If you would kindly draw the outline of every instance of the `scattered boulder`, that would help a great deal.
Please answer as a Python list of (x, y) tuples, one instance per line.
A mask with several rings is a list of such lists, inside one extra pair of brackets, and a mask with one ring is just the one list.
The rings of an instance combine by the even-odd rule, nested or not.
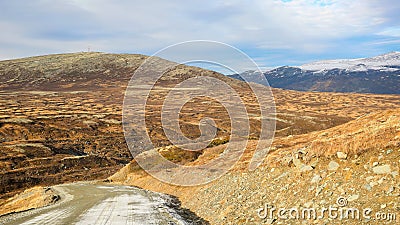
[(298, 168), (300, 168), (305, 165), (301, 162), (301, 160), (300, 159), (293, 157), (292, 162), (293, 160), (293, 164)]
[(394, 192), (395, 188), (395, 187), (392, 186), (388, 189), (387, 194), (390, 194)]
[(376, 174), (388, 174), (392, 172), (391, 169), (390, 165), (383, 165), (381, 166), (377, 166), (372, 168), (373, 172)]
[(300, 172), (305, 172), (310, 171), (314, 169), (312, 166), (308, 165), (304, 165), (300, 168)]
[(339, 164), (337, 162), (333, 161), (331, 161), (328, 165), (328, 170), (333, 171), (337, 170), (339, 168)]
[(315, 176), (311, 179), (311, 183), (317, 183), (322, 179), (321, 176), (316, 174), (317, 175), (313, 175)]
[(293, 163), (297, 169), (301, 172), (305, 172), (310, 171), (314, 169), (312, 166), (308, 165), (305, 164), (301, 162), (301, 160), (295, 157), (294, 156), (292, 160), (293, 162)]
[(359, 195), (357, 194), (353, 195), (352, 195), (347, 199), (349, 202), (357, 200), (359, 197)]
[(368, 190), (366, 191), (371, 191), (372, 190), (372, 186), (370, 184), (366, 184), (362, 187), (364, 187), (364, 189)]
[(346, 159), (348, 155), (346, 154), (348, 153), (341, 152), (337, 152), (337, 157), (340, 159)]

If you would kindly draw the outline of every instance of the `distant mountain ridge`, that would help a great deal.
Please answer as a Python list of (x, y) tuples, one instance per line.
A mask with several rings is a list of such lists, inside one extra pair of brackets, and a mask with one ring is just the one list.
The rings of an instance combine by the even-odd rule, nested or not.
[[(381, 94), (400, 94), (400, 52), (393, 52), (369, 58), (350, 59), (328, 60), (320, 61), (306, 64), (297, 67), (293, 66), (285, 66), (266, 71), (264, 75), (272, 87), (302, 91), (342, 92), (372, 93)], [(231, 78), (241, 79), (237, 73), (236, 75), (230, 75)], [(253, 72), (248, 71), (242, 74), (248, 76)]]
[(323, 70), (340, 69), (344, 69), (348, 71), (354, 71), (352, 72), (372, 70), (391, 71), (396, 71), (400, 69), (400, 52), (393, 52), (385, 54), (369, 58), (348, 59), (330, 60), (326, 60), (305, 64), (299, 67), (304, 70), (315, 71)]

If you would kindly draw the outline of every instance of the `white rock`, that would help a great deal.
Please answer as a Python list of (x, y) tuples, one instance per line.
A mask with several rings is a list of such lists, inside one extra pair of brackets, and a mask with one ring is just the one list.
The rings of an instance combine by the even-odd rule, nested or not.
[(333, 171), (337, 170), (339, 168), (339, 164), (337, 162), (333, 161), (331, 161), (328, 165), (328, 170)]
[(320, 175), (313, 175), (315, 176), (311, 179), (311, 183), (317, 183), (322, 179)]
[(391, 169), (390, 165), (383, 165), (381, 166), (377, 166), (373, 168), (372, 169), (374, 173), (379, 174), (388, 174), (392, 172)]
[(366, 190), (371, 191), (372, 189), (371, 185), (369, 184), (365, 184), (364, 187)]
[(297, 158), (293, 157), (292, 161), (293, 159), (293, 163), (296, 167), (301, 168), (304, 164)]
[(304, 172), (313, 170), (313, 167), (312, 167), (308, 165), (303, 165), (300, 169), (301, 172)]
[(391, 194), (395, 189), (395, 187), (391, 186), (387, 192), (387, 194)]
[(359, 197), (359, 196), (360, 195), (356, 194), (351, 196), (347, 199), (349, 202), (357, 200)]
[(343, 152), (337, 152), (337, 157), (340, 159), (346, 159), (347, 158), (347, 154)]

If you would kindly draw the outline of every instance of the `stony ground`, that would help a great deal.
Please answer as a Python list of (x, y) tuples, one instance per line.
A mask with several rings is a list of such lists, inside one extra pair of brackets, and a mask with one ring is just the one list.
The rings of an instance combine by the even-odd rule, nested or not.
[[(360, 141), (357, 136), (350, 132), (354, 132), (364, 137), (370, 137), (372, 141), (366, 141), (364, 145), (350, 145), (345, 148), (339, 148), (331, 154), (315, 156), (312, 152), (326, 148), (319, 146), (313, 149), (309, 142), (302, 142), (302, 146), (293, 142), (291, 147), (274, 151), (264, 164), (260, 168), (253, 172), (247, 170), (249, 156), (251, 151), (247, 152), (240, 163), (226, 175), (209, 184), (195, 187), (178, 187), (159, 182), (131, 164), (109, 179), (112, 180), (178, 196), (182, 200), (183, 205), (214, 224), (346, 224), (395, 224), (399, 222), (400, 206), (400, 179), (399, 175), (400, 163), (400, 112), (396, 109), (361, 118), (356, 121), (323, 131), (291, 137), (278, 138), (277, 142), (281, 144), (283, 140), (299, 139), (303, 140), (323, 133), (334, 134), (338, 141), (344, 137), (353, 137), (354, 142)], [(270, 206), (279, 209), (295, 209), (299, 212), (298, 219), (286, 219), (287, 213), (280, 218), (276, 212), (269, 216)], [(317, 219), (307, 220), (307, 216), (301, 217), (302, 209), (315, 209)], [(321, 211), (325, 208), (336, 208), (338, 213), (344, 212), (336, 216), (334, 212), (331, 216), (326, 212), (322, 215)], [(374, 135), (380, 137), (385, 144), (378, 147), (380, 142), (374, 142)], [(361, 213), (344, 216), (348, 209)], [(375, 129), (371, 129), (371, 124), (381, 124)], [(342, 130), (342, 136), (335, 134), (335, 130)], [(249, 147), (253, 149), (257, 142), (252, 142)], [(203, 158), (209, 159), (206, 152), (199, 160)], [(272, 157), (281, 152), (281, 158)], [(310, 161), (306, 155), (314, 155)], [(266, 207), (269, 213), (264, 215)], [(209, 154), (216, 154), (211, 149)], [(365, 215), (363, 210), (370, 210)], [(295, 210), (291, 215), (296, 217)], [(349, 143), (347, 139), (344, 143)]]
[[(264, 167), (255, 172), (245, 173), (233, 172), (197, 192), (194, 198), (187, 201), (187, 207), (192, 208), (199, 212), (207, 212), (201, 215), (210, 220), (214, 224), (258, 224), (262, 223), (269, 224), (358, 224), (368, 222), (372, 224), (395, 224), (399, 221), (400, 207), (400, 180), (398, 175), (400, 150), (397, 148), (371, 152), (360, 157), (346, 160), (335, 159), (329, 160), (320, 160), (311, 171), (300, 172), (298, 168), (289, 168), (285, 167), (277, 168)], [(341, 208), (358, 208), (362, 214), (363, 209), (372, 208), (371, 218), (359, 217), (340, 220), (340, 216), (330, 218), (327, 212), (321, 219), (312, 220), (302, 219), (301, 210), (305, 208), (314, 208), (317, 212), (317, 217), (321, 217), (321, 209), (330, 207)], [(275, 211), (272, 217), (265, 210), (270, 206), (278, 209), (283, 208), (287, 209), (295, 208), (300, 212), (299, 219), (280, 219)], [(394, 220), (385, 221), (374, 217), (376, 213), (380, 213), (395, 216)], [(348, 202), (344, 207), (339, 207), (337, 201), (342, 198)], [(283, 216), (288, 218), (288, 212)]]

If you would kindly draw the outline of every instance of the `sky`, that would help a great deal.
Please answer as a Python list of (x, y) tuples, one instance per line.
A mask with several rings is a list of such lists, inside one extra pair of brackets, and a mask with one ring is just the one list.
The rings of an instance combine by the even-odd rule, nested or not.
[(150, 0), (144, 1), (126, 0), (0, 0), (0, 60), (56, 53), (89, 51), (116, 53), (137, 53), (151, 55), (163, 48), (180, 42), (194, 40), (210, 40), (226, 43), (241, 50), (255, 60), (261, 68), (266, 68), (287, 65), (299, 65), (317, 60), (328, 59), (369, 57), (393, 51), (400, 51), (400, 1), (396, 0), (264, 0), (244, 1), (228, 0), (224, 1), (214, 0), (190, 1), (166, 0)]

